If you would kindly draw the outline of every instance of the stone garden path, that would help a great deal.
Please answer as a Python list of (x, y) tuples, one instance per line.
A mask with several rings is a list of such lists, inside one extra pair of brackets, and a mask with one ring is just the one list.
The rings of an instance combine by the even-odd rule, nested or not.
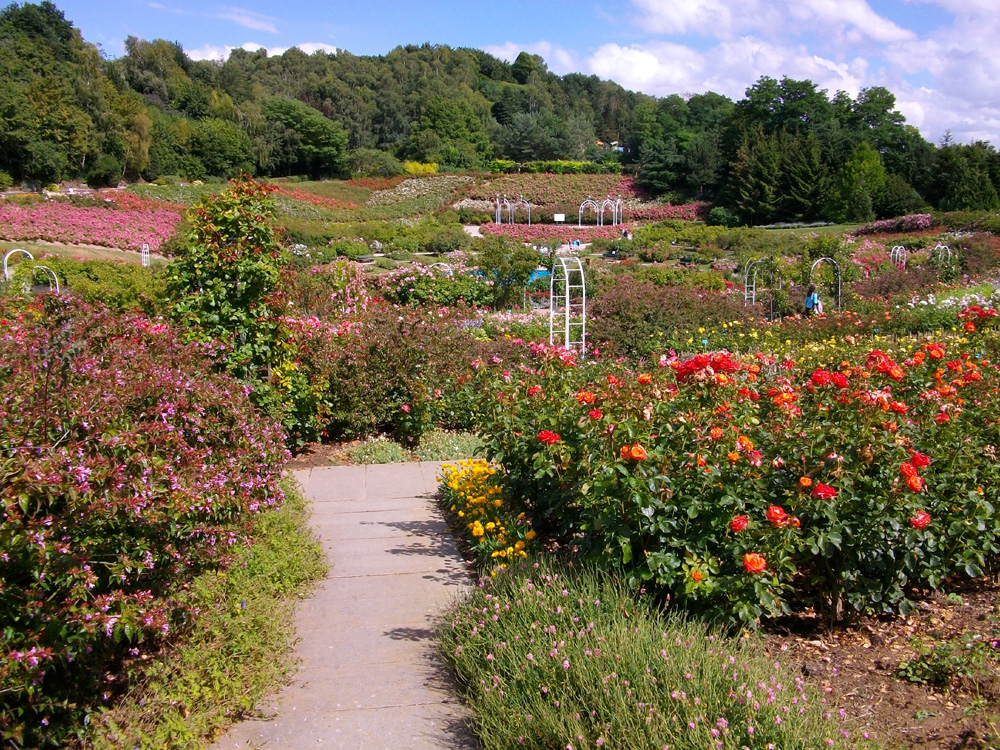
[(237, 723), (215, 746), (215, 750), (258, 748), (297, 750), (316, 747), (354, 750), (473, 750), (478, 746), (465, 726), (463, 710), (434, 651), (432, 634), (438, 612), (472, 581), (434, 502), (438, 462), (369, 466), (319, 467), (293, 472), (313, 508), (312, 523), (320, 537), (331, 571), (297, 610), (299, 668), (294, 682), (257, 708), (261, 718)]

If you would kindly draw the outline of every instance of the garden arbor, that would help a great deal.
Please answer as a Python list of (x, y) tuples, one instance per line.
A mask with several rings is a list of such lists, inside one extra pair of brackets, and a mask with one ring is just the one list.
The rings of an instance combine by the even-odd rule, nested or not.
[(495, 223), (499, 224), (503, 223), (503, 209), (506, 208), (507, 218), (507, 223), (514, 224), (514, 217), (518, 206), (522, 205), (527, 209), (528, 225), (531, 226), (531, 204), (524, 198), (520, 197), (512, 202), (505, 195), (504, 197), (496, 196), (495, 201)]
[(892, 248), (890, 255), (890, 261), (893, 265), (902, 270), (905, 270), (907, 263), (909, 253), (906, 247), (901, 245), (897, 245)]
[(600, 202), (592, 198), (588, 198), (582, 202), (579, 208), (578, 221), (578, 226), (582, 228), (582, 217), (585, 209), (592, 208), (595, 213), (598, 226), (604, 226), (604, 216), (606, 211), (610, 208), (612, 217), (612, 226), (617, 226), (623, 222), (624, 208), (624, 204), (621, 198), (614, 200), (607, 198)]
[(550, 315), (550, 345), (560, 345), (567, 349), (578, 348), (582, 355), (586, 350), (586, 284), (584, 270), (580, 257), (557, 257), (550, 278), (550, 295), (549, 299)]
[(809, 282), (812, 284), (817, 268), (825, 262), (833, 266), (836, 280), (837, 304), (837, 309), (842, 310), (842, 277), (841, 270), (838, 263), (832, 258), (828, 257), (823, 257), (816, 260), (811, 266), (809, 276)]
[[(40, 265), (36, 265), (31, 267), (32, 286), (35, 287), (35, 291), (39, 291), (38, 287), (43, 287), (47, 282), (49, 291), (60, 292), (60, 288), (58, 278), (53, 270), (46, 266)], [(10, 259), (17, 254), (23, 254), (31, 261), (35, 261), (33, 256), (29, 251), (22, 249), (16, 248), (5, 253), (2, 263), (3, 282), (10, 282), (13, 278), (13, 271), (10, 267)], [(39, 285), (34, 285), (34, 280), (38, 275), (40, 271), (44, 280), (43, 284)]]
[[(750, 261), (746, 266), (744, 282), (744, 302), (745, 306), (756, 304), (757, 296), (758, 277), (762, 272), (764, 281), (768, 286), (764, 288), (773, 290), (776, 279), (778, 291), (782, 289), (782, 280), (772, 258), (763, 258)], [(775, 319), (775, 300), (773, 292), (770, 296), (770, 318)]]

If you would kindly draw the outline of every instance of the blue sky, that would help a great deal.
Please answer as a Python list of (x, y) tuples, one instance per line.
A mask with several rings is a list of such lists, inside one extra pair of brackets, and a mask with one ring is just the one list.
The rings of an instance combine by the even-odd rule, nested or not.
[(559, 0), (476, 2), (395, 0), (262, 2), (257, 0), (56, 0), (57, 5), (91, 42), (99, 43), (110, 57), (120, 55), (127, 35), (179, 41), (191, 57), (221, 59), (234, 47), (265, 48), (276, 54), (293, 45), (310, 52), (345, 49), (355, 54), (383, 54), (401, 44), (435, 43), (482, 48), (511, 60), (523, 49), (542, 55), (555, 73), (580, 72), (614, 80), (628, 88), (656, 95), (691, 94), (712, 90), (737, 99), (761, 75), (812, 80), (830, 92), (845, 90), (853, 96), (864, 86), (884, 85), (896, 94), (898, 109), (930, 140), (938, 142), (948, 129), (959, 143), (982, 138), (1000, 146), (1000, 0), (610, 0), (602, 3)]

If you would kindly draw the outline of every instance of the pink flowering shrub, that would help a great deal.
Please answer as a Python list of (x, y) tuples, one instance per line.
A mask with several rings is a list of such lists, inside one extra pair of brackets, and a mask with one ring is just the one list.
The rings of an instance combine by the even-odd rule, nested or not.
[(93, 244), (125, 250), (140, 251), (143, 244), (149, 244), (151, 251), (156, 252), (173, 234), (182, 216), (174, 210), (144, 208), (128, 210), (94, 207), (76, 207), (60, 201), (50, 200), (30, 206), (17, 205), (8, 201), (0, 203), (0, 238), (11, 241), (39, 240), (75, 244)]
[(27, 308), (7, 300), (0, 303), (0, 433), (3, 446), (0, 461), (0, 633), (0, 734), (23, 748), (55, 741), (73, 711), (86, 710), (65, 701), (94, 694), (109, 662), (130, 646), (153, 644), (179, 629), (190, 627), (194, 616), (181, 602), (185, 587), (200, 570), (224, 564), (230, 551), (245, 540), (256, 513), (282, 503), (278, 480), (287, 455), (279, 425), (252, 409), (246, 390), (227, 376), (212, 371), (210, 361), (194, 347), (179, 344), (172, 326), (140, 315), (115, 315), (70, 297), (44, 297)]
[(875, 234), (909, 232), (931, 228), (934, 222), (931, 214), (913, 214), (891, 219), (886, 219), (868, 223), (852, 232), (857, 236)]
[(633, 231), (634, 226), (628, 223), (615, 226), (610, 225), (598, 226), (591, 225), (579, 227), (574, 224), (566, 226), (556, 225), (543, 225), (501, 224), (489, 223), (481, 225), (480, 230), (483, 235), (503, 236), (518, 241), (528, 243), (549, 240), (557, 240), (563, 243), (570, 243), (577, 239), (587, 244), (595, 239), (611, 239), (620, 238), (623, 231)]

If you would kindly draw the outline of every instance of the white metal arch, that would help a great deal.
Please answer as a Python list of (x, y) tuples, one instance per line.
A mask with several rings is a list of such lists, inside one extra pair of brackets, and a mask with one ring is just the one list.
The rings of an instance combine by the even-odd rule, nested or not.
[(617, 204), (609, 198), (602, 201), (600, 208), (599, 225), (604, 226), (604, 214), (606, 209), (610, 208), (612, 215), (612, 226), (616, 226), (618, 223), (618, 219)]
[[(745, 307), (751, 304), (756, 304), (756, 297), (758, 274), (763, 269), (767, 274), (765, 281), (769, 281), (773, 288), (776, 273), (773, 265), (768, 263), (770, 259), (762, 258), (751, 261), (746, 268), (744, 286), (744, 299)], [(775, 316), (775, 302), (773, 293), (770, 300), (770, 316), (773, 320)], [(782, 289), (782, 279), (778, 274), (778, 289)]]
[(824, 257), (817, 260), (812, 264), (809, 275), (809, 281), (812, 283), (814, 273), (819, 265), (825, 262), (833, 265), (836, 274), (837, 286), (837, 309), (842, 310), (842, 277), (841, 270), (838, 263), (832, 258), (828, 257)]
[(940, 244), (933, 248), (939, 263), (944, 259), (949, 267), (951, 266), (953, 261), (954, 256), (953, 252), (949, 246)]
[(23, 249), (15, 248), (9, 251), (4, 255), (2, 263), (2, 269), (4, 281), (10, 281), (13, 274), (9, 267), (9, 259), (14, 255), (18, 253), (26, 255), (32, 262), (34, 259), (33, 255), (28, 251)]
[(557, 257), (550, 278), (550, 345), (557, 345), (557, 331), (561, 338), (560, 345), (567, 349), (578, 348), (582, 355), (586, 350), (586, 281), (582, 263), (579, 257)]
[(890, 255), (890, 262), (898, 268), (905, 269), (907, 265), (909, 251), (905, 246), (897, 245), (892, 248)]
[(34, 266), (32, 270), (33, 277), (36, 272), (41, 271), (48, 275), (49, 291), (53, 291), (57, 294), (61, 293), (58, 278), (53, 270), (46, 266)]
[(581, 203), (579, 210), (578, 227), (582, 227), (582, 218), (585, 208), (589, 207), (593, 208), (598, 219), (599, 225), (602, 221), (601, 208), (599, 205), (594, 199), (589, 198)]
[(522, 197), (520, 197), (511, 204), (512, 208), (510, 213), (511, 218), (509, 223), (514, 223), (513, 216), (516, 210), (519, 205), (524, 205), (527, 211), (528, 223), (529, 227), (531, 224), (531, 205), (527, 200)]
[(442, 262), (436, 262), (427, 267), (429, 270), (433, 270), (436, 268), (441, 268), (445, 274), (445, 275), (449, 276), (453, 275), (453, 270), (450, 264)]

